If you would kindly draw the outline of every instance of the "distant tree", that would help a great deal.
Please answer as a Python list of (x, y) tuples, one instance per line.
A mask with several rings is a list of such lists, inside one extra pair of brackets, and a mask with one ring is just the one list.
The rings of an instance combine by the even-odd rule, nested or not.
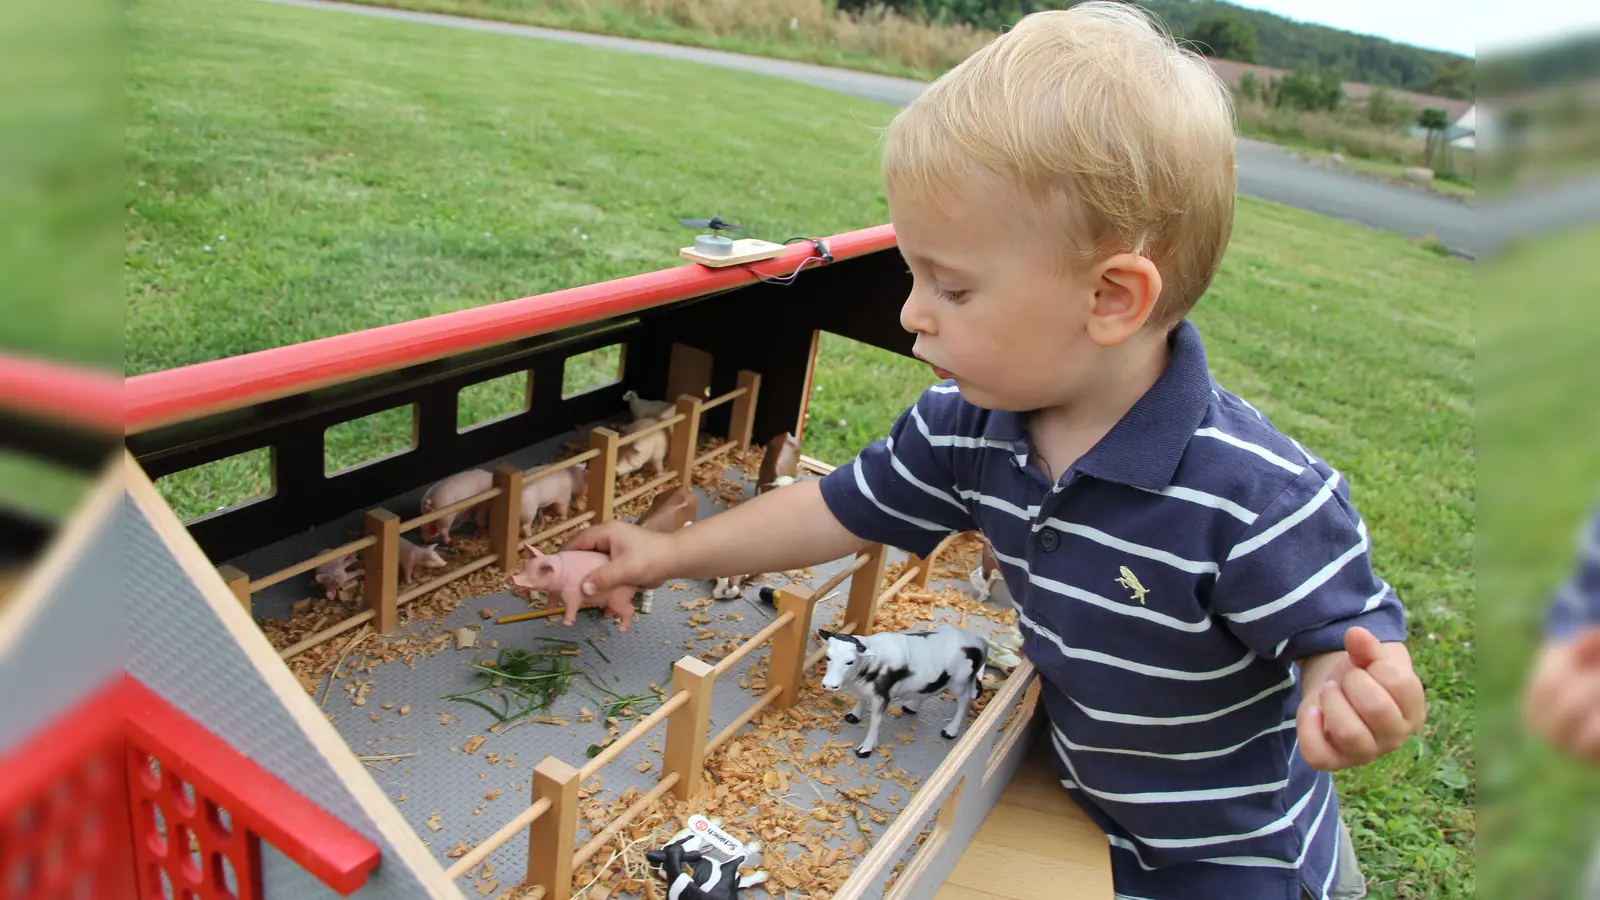
[(1429, 107), (1422, 110), (1418, 115), (1417, 124), (1426, 131), (1423, 161), (1426, 166), (1432, 166), (1435, 153), (1443, 143), (1442, 137), (1444, 130), (1449, 126), (1449, 120), (1445, 109), (1434, 107)]
[(1262, 84), (1253, 71), (1247, 71), (1242, 74), (1237, 89), (1238, 96), (1247, 101), (1254, 101), (1262, 96)]
[(1343, 101), (1343, 81), (1337, 69), (1317, 70), (1302, 65), (1281, 78), (1274, 79), (1269, 89), (1268, 98), (1270, 105), (1308, 111), (1336, 110)]
[(1417, 111), (1413, 105), (1397, 98), (1386, 86), (1374, 86), (1366, 101), (1365, 111), (1368, 119), (1375, 125), (1385, 128), (1416, 121)]
[(1260, 63), (1260, 53), (1258, 39), (1255, 29), (1248, 23), (1233, 15), (1220, 14), (1211, 16), (1199, 22), (1193, 30), (1188, 33), (1187, 39), (1200, 47), (1203, 52), (1210, 56), (1250, 63)]

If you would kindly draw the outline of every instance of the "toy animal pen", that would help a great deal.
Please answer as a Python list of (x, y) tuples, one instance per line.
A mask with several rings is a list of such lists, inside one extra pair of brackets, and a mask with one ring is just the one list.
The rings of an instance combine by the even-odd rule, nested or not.
[[(882, 751), (863, 761), (852, 752), (864, 733), (816, 685), (826, 648), (812, 642), (817, 627), (858, 635), (882, 628), (891, 610), (929, 622), (936, 590), (954, 594), (977, 557), (975, 537), (953, 536), (927, 561), (880, 546), (823, 567), (753, 579), (778, 590), (712, 601), (709, 583), (665, 585), (627, 633), (588, 610), (571, 626), (532, 616), (509, 583), (530, 543), (550, 553), (581, 526), (639, 514), (660, 491), (690, 487), (704, 516), (753, 493), (759, 449), (788, 433), (802, 441), (820, 331), (909, 355), (912, 339), (897, 323), (908, 278), (888, 226), (795, 246), (755, 269), (690, 265), (135, 377), (126, 383), (126, 451), (112, 466), (20, 601), (42, 611), (66, 603), (70, 555), (88, 553), (96, 516), (122, 523), (127, 676), (113, 675), (39, 739), (101, 752), (91, 777), (63, 764), (14, 766), (49, 743), (10, 748), (0, 804), (0, 875), (25, 864), (36, 884), (47, 884), (48, 827), (74, 827), (72, 817), (48, 816), (20, 843), (16, 811), (47, 803), (61, 780), (102, 786), (102, 809), (125, 803), (134, 834), (132, 862), (105, 855), (100, 866), (132, 866), (140, 897), (357, 897), (570, 896), (667, 896), (643, 862), (694, 812), (720, 816), (730, 830), (764, 842), (768, 881), (745, 896), (932, 897), (1036, 738), (1034, 670), (1025, 661), (985, 691), (955, 741), (936, 734), (955, 706), (885, 719)], [(156, 481), (268, 447), (271, 486), (260, 498), (180, 522)], [(331, 427), (399, 407), (413, 422), (410, 448), (330, 474), (324, 436)], [(543, 517), (519, 534), (522, 487), (582, 463), (587, 490), (564, 521)], [(450, 569), (401, 575), (402, 540), (422, 541), (417, 529), (486, 504), (485, 530), (463, 524), (446, 550)], [(471, 428), (458, 425), (460, 391), (508, 375), (527, 387), (522, 410)], [(623, 362), (617, 381), (564, 397), (567, 360), (615, 345)], [(423, 488), (474, 466), (493, 472), (488, 487), (457, 502), (420, 513)], [(631, 443), (669, 434), (662, 470), (616, 475)], [(313, 570), (349, 555), (362, 574), (328, 601)], [(655, 425), (626, 431), (631, 393), (668, 402)], [(33, 615), (37, 646), (70, 646), (52, 616)], [(815, 254), (828, 257), (786, 284), (769, 284)], [(801, 478), (829, 468), (803, 456)]]

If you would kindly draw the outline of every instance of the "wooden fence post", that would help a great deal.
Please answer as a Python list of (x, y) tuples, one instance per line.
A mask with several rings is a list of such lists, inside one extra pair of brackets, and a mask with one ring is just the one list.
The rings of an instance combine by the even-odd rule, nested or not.
[(712, 666), (695, 657), (687, 656), (675, 662), (670, 697), (681, 691), (688, 691), (687, 701), (669, 714), (666, 741), (663, 754), (663, 776), (670, 772), (678, 772), (679, 778), (670, 791), (677, 800), (690, 800), (699, 793), (703, 779), (704, 757), (708, 736), (710, 705), (715, 682)]
[(226, 564), (217, 568), (219, 573), (231, 591), (241, 604), (247, 613), (253, 613), (249, 576), (241, 570), (230, 564)]
[(363, 596), (366, 607), (375, 612), (374, 627), (379, 633), (392, 634), (399, 623), (397, 605), (399, 572), (398, 547), (400, 518), (386, 509), (378, 508), (367, 512), (365, 519), (365, 533), (378, 539), (363, 551)]
[(547, 797), (552, 805), (529, 826), (528, 862), (524, 886), (542, 885), (546, 888), (545, 900), (569, 900), (572, 893), (572, 878), (579, 783), (579, 770), (553, 756), (548, 756), (536, 766), (533, 774), (531, 803)]
[(927, 588), (932, 573), (932, 569), (936, 562), (937, 554), (937, 548), (934, 553), (926, 558), (908, 553), (908, 566), (913, 566), (917, 568), (917, 573), (907, 585), (921, 588)]
[(748, 449), (751, 443), (761, 377), (759, 373), (748, 370), (739, 370), (737, 378), (737, 387), (746, 388), (746, 393), (733, 400), (728, 433), (728, 438), (738, 442), (737, 449), (741, 454)]
[(587, 497), (589, 510), (595, 513), (591, 525), (600, 525), (614, 517), (615, 485), (619, 434), (615, 431), (601, 426), (591, 430), (590, 447), (600, 451), (600, 455), (592, 461), (587, 470), (589, 483)]
[(887, 546), (879, 543), (870, 546), (864, 551), (868, 557), (866, 563), (852, 575), (848, 600), (844, 616), (844, 623), (854, 623), (858, 635), (870, 634), (877, 607), (876, 603), (887, 562)]
[(490, 501), (489, 551), (497, 555), (499, 568), (507, 572), (515, 572), (519, 559), (521, 497), (524, 480), (524, 474), (521, 468), (507, 463), (498, 463), (493, 470), (493, 485), (501, 490), (501, 495)]
[(668, 457), (668, 468), (678, 471), (684, 488), (691, 488), (694, 461), (698, 442), (698, 431), (701, 415), (702, 399), (684, 394), (676, 400), (676, 412), (685, 415), (685, 420), (672, 426)]
[(780, 617), (787, 612), (792, 612), (795, 618), (789, 625), (774, 635), (768, 672), (769, 687), (780, 687), (781, 691), (770, 704), (774, 708), (791, 708), (797, 701), (803, 676), (816, 597), (806, 589), (792, 585), (775, 592), (775, 603)]

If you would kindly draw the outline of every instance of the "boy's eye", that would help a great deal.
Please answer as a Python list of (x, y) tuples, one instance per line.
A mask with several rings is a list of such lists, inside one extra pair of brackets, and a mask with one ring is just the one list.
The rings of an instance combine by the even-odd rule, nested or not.
[(942, 299), (952, 302), (958, 301), (967, 295), (967, 290), (960, 290), (948, 289), (936, 284), (933, 286), (933, 293)]

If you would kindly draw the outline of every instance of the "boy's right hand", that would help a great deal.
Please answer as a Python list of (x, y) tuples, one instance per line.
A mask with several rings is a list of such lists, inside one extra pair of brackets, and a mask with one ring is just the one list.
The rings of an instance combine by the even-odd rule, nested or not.
[(1529, 727), (1555, 747), (1591, 765), (1600, 765), (1600, 627), (1591, 626), (1580, 631), (1571, 640), (1548, 644), (1542, 652), (1525, 695), (1524, 714)]
[(588, 550), (609, 554), (611, 560), (592, 571), (581, 587), (588, 596), (615, 585), (632, 585), (645, 589), (657, 587), (671, 576), (670, 566), (674, 557), (671, 548), (674, 535), (650, 531), (631, 523), (615, 519), (597, 526), (582, 530), (561, 549), (566, 550)]

